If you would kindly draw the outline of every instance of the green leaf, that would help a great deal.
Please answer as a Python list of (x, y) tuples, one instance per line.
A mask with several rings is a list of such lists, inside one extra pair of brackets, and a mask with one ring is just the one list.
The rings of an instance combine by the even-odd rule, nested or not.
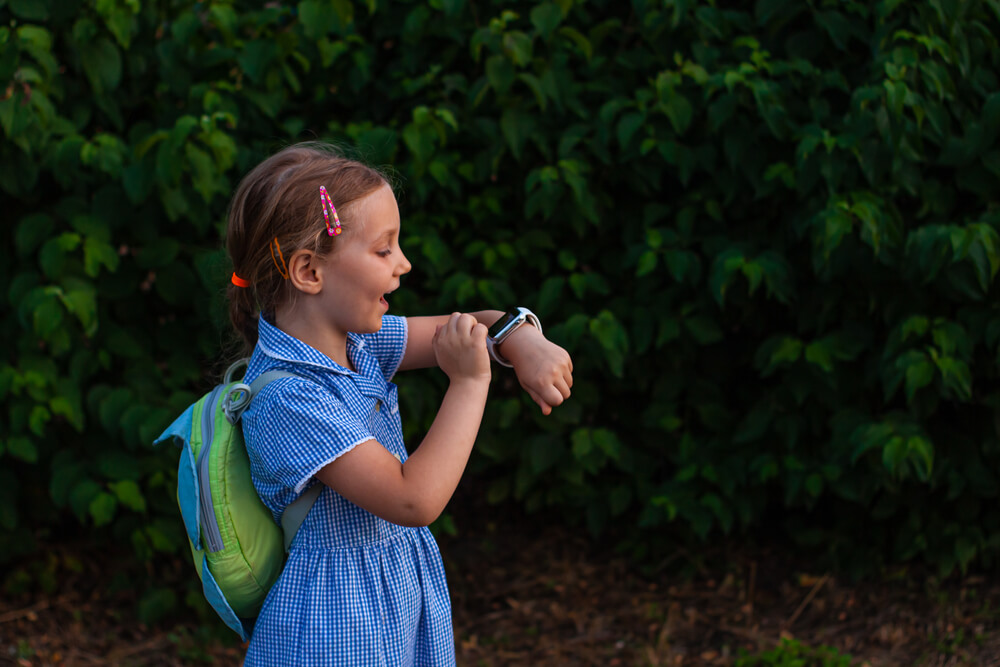
[(590, 320), (589, 327), (591, 335), (598, 341), (605, 353), (605, 358), (613, 374), (618, 377), (623, 377), (623, 368), (625, 355), (628, 349), (628, 337), (625, 329), (618, 321), (614, 314), (608, 310), (602, 310), (597, 317)]
[(72, 232), (65, 232), (45, 242), (39, 252), (39, 264), (47, 277), (51, 279), (56, 279), (60, 277), (64, 268), (67, 254), (80, 245), (81, 239), (80, 235)]
[(623, 149), (627, 147), (635, 133), (645, 124), (645, 117), (640, 113), (630, 113), (623, 115), (619, 122), (617, 129), (617, 133), (619, 145)]
[(932, 443), (923, 437), (917, 436), (912, 436), (907, 441), (907, 453), (909, 457), (911, 465), (916, 472), (919, 480), (925, 482), (929, 481), (933, 468), (934, 451)]
[(613, 431), (604, 428), (600, 428), (593, 431), (592, 436), (592, 440), (609, 459), (616, 461), (620, 460), (623, 448), (621, 441)]
[(146, 511), (146, 502), (138, 484), (130, 480), (124, 480), (119, 482), (113, 482), (108, 484), (109, 489), (113, 492), (116, 498), (125, 506), (137, 512), (141, 513)]
[(641, 277), (647, 275), (656, 269), (658, 261), (658, 256), (656, 252), (652, 250), (648, 250), (639, 257), (638, 264), (636, 271), (636, 276)]
[(812, 473), (805, 480), (804, 486), (808, 494), (813, 498), (817, 498), (821, 495), (824, 485), (823, 476), (817, 473)]
[(503, 38), (503, 48), (516, 66), (522, 67), (528, 65), (531, 61), (532, 57), (533, 45), (532, 38), (528, 35), (519, 31), (512, 31), (505, 34)]
[(930, 384), (933, 380), (935, 371), (935, 367), (924, 353), (917, 352), (915, 357), (908, 362), (905, 373), (905, 382), (907, 402), (911, 403), (917, 391), (922, 388)]
[(155, 550), (166, 553), (176, 553), (178, 542), (187, 542), (179, 535), (173, 535), (173, 531), (168, 531), (161, 521), (145, 527), (144, 532)]
[(68, 311), (76, 316), (83, 327), (85, 335), (92, 336), (96, 333), (98, 323), (97, 318), (97, 309), (96, 292), (92, 287), (88, 286), (68, 291), (61, 295), (62, 302)]
[(964, 362), (945, 355), (934, 359), (935, 364), (941, 373), (944, 384), (961, 400), (969, 400), (972, 396), (972, 377), (968, 365)]
[(19, 459), (28, 463), (37, 463), (39, 457), (39, 453), (35, 444), (30, 438), (21, 436), (13, 436), (8, 439), (6, 443), (7, 453), (15, 458)]
[(114, 495), (106, 492), (100, 492), (91, 501), (88, 507), (89, 514), (93, 519), (95, 526), (101, 526), (109, 524), (114, 517), (118, 506), (118, 501)]
[(580, 51), (589, 62), (592, 58), (593, 50), (590, 41), (574, 28), (568, 27), (563, 27), (558, 29), (558, 34), (573, 43)]
[(664, 110), (670, 121), (675, 131), (679, 135), (683, 135), (690, 125), (693, 117), (693, 108), (688, 100), (681, 93), (674, 91), (663, 104)]
[(683, 324), (696, 343), (700, 345), (710, 345), (722, 340), (724, 335), (721, 329), (715, 320), (705, 316), (694, 316), (683, 319)]
[(403, 131), (403, 136), (404, 142), (416, 159), (419, 164), (425, 164), (429, 162), (433, 155), (437, 141), (437, 135), (432, 126), (425, 124), (420, 124), (413, 122), (406, 125)]
[(571, 434), (572, 454), (577, 461), (581, 461), (588, 457), (592, 449), (593, 445), (589, 429), (581, 428), (576, 430)]
[(464, 7), (466, 3), (466, 0), (442, 0), (442, 6), (446, 16), (453, 17), (458, 15)]
[(549, 2), (543, 2), (532, 9), (530, 16), (531, 23), (542, 38), (547, 41), (562, 21), (563, 17), (563, 12), (555, 3)]
[(84, 71), (95, 93), (99, 95), (112, 92), (118, 87), (122, 76), (122, 67), (121, 56), (117, 47), (108, 39), (100, 37), (91, 44), (80, 45), (80, 57)]
[(70, 423), (78, 432), (82, 432), (84, 428), (84, 419), (83, 412), (78, 400), (74, 401), (67, 397), (63, 396), (56, 396), (51, 399), (49, 403), (49, 408), (54, 415), (58, 415), (67, 419)]
[(784, 337), (771, 355), (769, 362), (770, 367), (776, 366), (780, 364), (789, 364), (798, 361), (800, 356), (802, 356), (802, 341), (796, 338)]
[(520, 160), (523, 149), (535, 127), (535, 121), (532, 115), (523, 113), (514, 109), (505, 109), (501, 114), (500, 125), (504, 138), (514, 157)]
[(32, 327), (35, 333), (43, 340), (49, 340), (52, 335), (60, 329), (63, 321), (63, 309), (56, 298), (50, 296), (40, 301), (34, 308), (32, 312)]
[(15, 235), (15, 245), (19, 256), (26, 256), (33, 252), (40, 245), (51, 237), (55, 224), (54, 220), (48, 215), (43, 213), (37, 213), (25, 217), (18, 223)]
[(113, 34), (120, 45), (125, 49), (129, 48), (134, 24), (133, 15), (138, 14), (140, 9), (138, 0), (125, 0), (124, 4), (119, 0), (96, 0), (96, 10), (102, 17), (109, 30)]
[(900, 326), (901, 334), (901, 340), (904, 342), (912, 336), (921, 337), (929, 330), (930, 322), (927, 317), (916, 315), (918, 316), (912, 316), (903, 321)]
[(119, 421), (122, 414), (129, 405), (133, 399), (131, 391), (125, 387), (119, 387), (111, 392), (101, 400), (99, 407), (99, 417), (102, 425), (106, 433), (111, 434), (116, 434), (120, 432), (120, 425)]
[(825, 372), (829, 373), (833, 371), (833, 361), (831, 349), (828, 342), (820, 340), (808, 344), (805, 349), (805, 357), (806, 361), (820, 367)]
[(501, 54), (496, 54), (488, 58), (485, 63), (485, 71), (488, 82), (497, 95), (503, 95), (509, 90), (515, 79), (516, 73), (514, 65), (508, 58)]
[(313, 40), (317, 40), (323, 37), (333, 30), (337, 22), (337, 17), (330, 2), (322, 0), (305, 0), (298, 4), (298, 12), (299, 22), (306, 37)]
[(530, 89), (534, 95), (539, 108), (544, 112), (547, 107), (547, 97), (544, 91), (542, 84), (537, 77), (532, 74), (526, 72), (517, 74), (517, 79), (526, 84)]
[(104, 266), (109, 272), (114, 273), (116, 270), (120, 259), (115, 249), (108, 243), (100, 240), (94, 237), (88, 237), (84, 242), (84, 269), (86, 274), (91, 277), (97, 277), (100, 271), (100, 267)]
[(264, 77), (271, 68), (278, 55), (278, 46), (275, 41), (268, 39), (256, 39), (246, 43), (237, 58), (237, 62), (252, 82), (259, 84), (264, 82)]
[(90, 479), (82, 479), (75, 484), (69, 494), (68, 498), (70, 507), (76, 515), (80, 522), (84, 522), (89, 514), (89, 508), (91, 503), (101, 492), (101, 488), (97, 483)]
[(210, 202), (216, 189), (216, 170), (214, 161), (208, 154), (189, 142), (185, 144), (185, 154), (190, 166), (194, 189), (201, 194), (204, 202)]
[(10, 0), (10, 9), (14, 15), (26, 21), (45, 21), (49, 19), (52, 2), (54, 0)]
[(45, 433), (45, 427), (51, 419), (51, 413), (45, 406), (39, 405), (35, 405), (32, 409), (29, 418), (29, 429), (32, 433), (40, 438), (44, 437)]

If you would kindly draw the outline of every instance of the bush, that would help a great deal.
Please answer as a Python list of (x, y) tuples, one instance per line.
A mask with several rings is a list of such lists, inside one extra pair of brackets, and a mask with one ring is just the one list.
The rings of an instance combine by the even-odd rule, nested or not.
[[(0, 242), (0, 278), (9, 314), (1, 323), (0, 396), (7, 416), (0, 427), (0, 552), (9, 558), (80, 525), (133, 548), (140, 560), (186, 548), (173, 500), (175, 453), (151, 451), (152, 437), (219, 376), (228, 333), (221, 296), (230, 270), (219, 242), (228, 197), (243, 172), (282, 145), (314, 136), (341, 143), (372, 164), (392, 164), (399, 180), (405, 250), (416, 265), (393, 304), (403, 315), (529, 304), (545, 321), (547, 334), (575, 354), (573, 399), (544, 419), (500, 372), (471, 469), (489, 500), (554, 511), (598, 534), (612, 526), (636, 557), (648, 557), (663, 534), (702, 539), (775, 527), (850, 569), (918, 558), (943, 570), (994, 565), (1000, 542), (996, 374), (1000, 321), (993, 290), (1000, 263), (996, 191), (1000, 167), (1000, 19), (994, 2), (759, 2), (753, 5), (678, 0), (501, 2), (308, 0), (280, 3), (0, 0), (0, 79), (10, 82), (0, 100), (0, 188), (9, 231)], [(433, 416), (442, 378), (420, 373), (400, 380), (408, 440), (415, 444)]]

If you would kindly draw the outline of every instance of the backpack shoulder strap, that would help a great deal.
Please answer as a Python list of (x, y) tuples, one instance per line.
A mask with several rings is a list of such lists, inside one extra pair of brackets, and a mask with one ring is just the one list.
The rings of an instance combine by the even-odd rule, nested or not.
[(322, 482), (317, 481), (298, 498), (285, 508), (281, 518), (281, 524), (284, 536), (284, 547), (287, 552), (295, 535), (320, 494), (324, 486)]
[[(261, 374), (249, 385), (242, 383), (233, 386), (227, 398), (226, 413), (232, 424), (237, 422), (254, 397), (266, 386), (276, 380), (287, 377), (302, 377), (294, 373), (281, 370), (272, 370)], [(287, 553), (293, 539), (321, 492), (323, 487), (323, 483), (317, 483), (304, 492), (293, 502), (285, 508), (281, 518), (281, 524), (284, 537), (284, 548)]]
[(223, 400), (222, 408), (226, 417), (231, 424), (235, 425), (239, 420), (253, 398), (267, 385), (271, 382), (284, 377), (302, 377), (291, 372), (280, 370), (273, 370), (263, 373), (249, 385), (242, 382), (231, 383), (231, 372), (239, 363), (245, 363), (245, 360), (240, 360), (228, 370), (223, 384), (231, 386)]
[(271, 382), (286, 377), (302, 377), (294, 373), (288, 371), (278, 370), (272, 370), (261, 374), (250, 385), (251, 400), (253, 396), (255, 396), (267, 385)]

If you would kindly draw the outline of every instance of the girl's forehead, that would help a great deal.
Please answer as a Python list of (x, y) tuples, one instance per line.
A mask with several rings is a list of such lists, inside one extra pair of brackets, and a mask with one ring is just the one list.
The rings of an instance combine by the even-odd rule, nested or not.
[[(384, 186), (367, 195), (357, 202), (354, 217), (365, 227), (377, 226), (382, 227), (388, 226), (393, 227), (399, 227), (399, 213), (395, 198), (389, 186)], [(376, 232), (381, 233), (381, 228)]]
[(390, 238), (399, 232), (400, 224), (400, 218), (394, 195), (387, 184), (356, 201), (352, 208), (350, 227), (350, 236), (363, 243), (379, 241), (386, 237)]

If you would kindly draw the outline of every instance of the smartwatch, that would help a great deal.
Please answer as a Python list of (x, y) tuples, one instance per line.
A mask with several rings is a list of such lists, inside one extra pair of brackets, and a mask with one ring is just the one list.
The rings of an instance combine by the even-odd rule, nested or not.
[(502, 357), (499, 352), (498, 346), (520, 327), (526, 323), (530, 323), (541, 332), (542, 328), (539, 320), (533, 312), (522, 306), (507, 312), (488, 328), (487, 345), (488, 351), (493, 360), (506, 367), (514, 367), (511, 363)]

